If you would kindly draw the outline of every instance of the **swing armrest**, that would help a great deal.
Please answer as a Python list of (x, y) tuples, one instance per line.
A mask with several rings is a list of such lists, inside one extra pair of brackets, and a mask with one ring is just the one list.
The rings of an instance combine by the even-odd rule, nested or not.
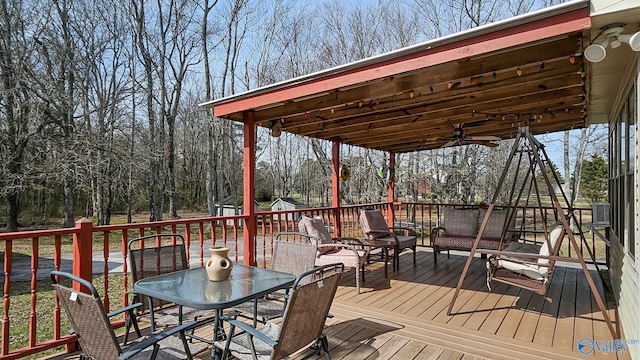
[(435, 239), (444, 232), (445, 228), (440, 226), (439, 226), (431, 229), (430, 240), (430, 246), (433, 247), (435, 243)]
[[(500, 259), (526, 264), (539, 264), (535, 261), (527, 261), (526, 258), (529, 258), (535, 260), (545, 259), (548, 260), (553, 261), (557, 260), (557, 256), (547, 255), (541, 255), (537, 253), (510, 252), (506, 251), (501, 251), (497, 253), (499, 254), (494, 254), (489, 258)], [(479, 251), (481, 253), (485, 251)], [(542, 263), (538, 265), (543, 265)]]

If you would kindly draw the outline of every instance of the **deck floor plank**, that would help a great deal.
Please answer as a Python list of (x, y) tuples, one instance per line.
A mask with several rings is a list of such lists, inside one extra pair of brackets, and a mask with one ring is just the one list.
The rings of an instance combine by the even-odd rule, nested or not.
[(577, 278), (576, 291), (576, 302), (576, 308), (574, 328), (573, 331), (576, 342), (573, 346), (577, 346), (577, 341), (583, 338), (593, 338), (594, 334), (592, 321), (586, 317), (594, 311), (599, 311), (596, 305), (594, 310), (591, 300), (591, 292), (587, 280), (581, 273)]
[(396, 285), (399, 285), (397, 291), (394, 290), (391, 294), (381, 294), (381, 295), (376, 302), (379, 308), (393, 311), (407, 302), (417, 294), (422, 292), (424, 290), (422, 284), (434, 276), (435, 271), (432, 264), (428, 266), (419, 268), (414, 274), (408, 273), (402, 273), (403, 280)]
[[(496, 335), (500, 328), (504, 326), (504, 332), (510, 334), (509, 336), (513, 336), (521, 318), (518, 318), (513, 324), (505, 322), (510, 312), (510, 309), (515, 306), (521, 289), (511, 286), (504, 291), (494, 308), (481, 326), (479, 330), (485, 332)], [(514, 313), (515, 315), (518, 311), (514, 309)]]
[(442, 355), (446, 351), (452, 351), (447, 349), (446, 349), (432, 345), (427, 345), (427, 346), (423, 348), (421, 352), (417, 355), (416, 354), (416, 359), (427, 360), (436, 360), (443, 359)]
[(367, 357), (366, 359), (370, 360), (377, 359), (389, 359), (399, 352), (404, 346), (411, 341), (407, 338), (400, 337), (398, 336), (393, 336), (390, 340), (386, 342), (384, 347), (379, 348), (378, 352)]
[[(359, 346), (346, 356), (342, 359), (351, 359), (358, 360), (368, 358), (372, 356), (376, 356), (380, 353), (378, 349), (393, 345), (389, 343), (395, 336), (391, 334), (387, 333), (377, 333), (373, 338), (368, 341), (361, 343)], [(332, 359), (336, 359), (333, 355), (332, 355)]]
[(483, 300), (471, 315), (467, 321), (463, 325), (466, 329), (479, 330), (480, 328), (488, 318), (497, 305), (505, 291), (508, 289), (508, 286), (501, 284), (495, 287), (494, 291), (487, 293)]
[[(383, 278), (376, 278), (375, 280), (379, 283), (385, 283), (389, 280), (389, 286), (393, 286), (394, 292), (378, 292), (371, 294), (365, 299), (357, 302), (364, 306), (374, 306), (381, 307), (385, 306), (396, 307), (403, 301), (398, 299), (398, 298), (402, 299), (404, 294), (411, 294), (415, 292), (415, 289), (418, 284), (428, 278), (430, 269), (429, 267), (421, 267), (416, 271), (410, 266), (405, 266), (398, 272), (394, 272), (389, 269), (389, 276), (388, 280)], [(384, 264), (382, 264), (381, 270), (384, 271)]]
[[(418, 315), (423, 312), (436, 301), (432, 299), (437, 299), (443, 294), (450, 291), (451, 287), (455, 285), (459, 276), (456, 272), (452, 272), (448, 267), (440, 266), (434, 272), (432, 277), (427, 280), (427, 284), (421, 284), (420, 290), (404, 303), (393, 309), (385, 308), (385, 309), (404, 314), (418, 313), (415, 315)], [(458, 258), (453, 261), (456, 262), (462, 262), (464, 259)]]
[(415, 359), (418, 355), (427, 345), (427, 344), (416, 342), (409, 342), (396, 352), (390, 359), (396, 360), (400, 360)]
[[(452, 310), (452, 315), (447, 315), (446, 312), (451, 302), (457, 285), (457, 281), (447, 293), (439, 299), (435, 304), (426, 311), (420, 314), (421, 318), (431, 319), (433, 321), (445, 323), (452, 322), (451, 325), (462, 325), (471, 314), (471, 312), (474, 308), (473, 306), (477, 301), (473, 299), (485, 282), (484, 271), (478, 271), (477, 266), (472, 266), (463, 284)], [(467, 304), (470, 300), (471, 304)]]
[[(547, 285), (547, 292), (541, 314), (533, 341), (536, 344), (548, 346), (552, 345), (555, 334), (559, 308), (559, 300), (562, 293), (566, 268), (562, 267), (555, 267), (553, 277), (557, 278), (555, 282), (553, 281)], [(558, 336), (563, 336), (564, 334), (558, 333)]]
[(575, 339), (568, 334), (573, 334), (573, 330), (575, 326), (576, 304), (577, 279), (578, 273), (578, 269), (566, 269), (560, 300), (555, 333), (560, 334), (565, 334), (562, 336), (555, 336), (553, 339), (553, 346), (562, 348), (571, 349), (575, 346)]

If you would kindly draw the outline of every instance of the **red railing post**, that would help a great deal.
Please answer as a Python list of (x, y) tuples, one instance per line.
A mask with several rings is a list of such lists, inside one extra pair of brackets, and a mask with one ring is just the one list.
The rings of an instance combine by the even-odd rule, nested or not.
[(334, 141), (332, 144), (332, 221), (334, 228), (334, 237), (342, 237), (342, 231), (340, 221), (340, 209), (341, 205), (340, 196), (340, 181), (339, 177), (340, 159), (340, 143)]
[(390, 151), (389, 156), (389, 168), (388, 191), (388, 216), (387, 221), (389, 226), (392, 227), (394, 226), (395, 215), (394, 211), (395, 191), (395, 153)]
[[(257, 223), (255, 211), (255, 123), (255, 114), (252, 112), (244, 112), (244, 120), (243, 177), (243, 213), (249, 217), (244, 221), (243, 233), (244, 239), (243, 243), (244, 249), (244, 254), (243, 264), (248, 265), (257, 266), (255, 252)], [(224, 221), (224, 225), (223, 229), (226, 229), (226, 221)], [(226, 242), (226, 236), (223, 240)]]
[[(92, 243), (93, 225), (91, 219), (83, 218), (75, 222), (78, 231), (73, 235), (73, 274), (90, 282), (92, 281)], [(81, 289), (80, 285), (74, 282), (73, 286), (75, 290), (87, 292), (87, 289)]]

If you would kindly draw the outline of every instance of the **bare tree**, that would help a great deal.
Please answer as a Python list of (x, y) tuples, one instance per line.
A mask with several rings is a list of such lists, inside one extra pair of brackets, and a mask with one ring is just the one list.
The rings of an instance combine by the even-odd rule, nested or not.
[(149, 147), (149, 172), (148, 185), (149, 197), (150, 221), (156, 221), (162, 219), (165, 189), (163, 171), (164, 149), (164, 123), (163, 119), (157, 119), (154, 95), (155, 87), (155, 72), (158, 66), (154, 60), (156, 57), (151, 54), (150, 46), (155, 42), (147, 28), (147, 23), (148, 19), (145, 11), (146, 3), (144, 0), (132, 0), (131, 3), (132, 16), (135, 28), (134, 32), (136, 39), (138, 55), (140, 56), (143, 67), (144, 77), (144, 89), (146, 100), (146, 107), (149, 137), (148, 145)]
[(79, 137), (77, 130), (76, 118), (79, 101), (77, 97), (79, 84), (77, 77), (79, 69), (86, 60), (84, 49), (78, 46), (78, 31), (83, 31), (78, 25), (77, 17), (82, 4), (69, 1), (60, 1), (49, 4), (43, 4), (44, 8), (37, 8), (44, 15), (42, 30), (34, 35), (34, 40), (37, 45), (42, 62), (38, 67), (39, 74), (35, 79), (41, 101), (45, 104), (43, 110), (48, 122), (56, 127), (52, 129), (51, 138), (54, 151), (50, 154), (53, 160), (47, 164), (54, 180), (62, 182), (64, 201), (64, 226), (69, 227), (74, 226), (75, 202), (75, 194), (78, 184), (78, 158), (81, 153)]
[[(166, 10), (169, 15), (165, 18), (160, 10), (159, 23), (161, 31), (160, 54), (163, 55), (161, 64), (158, 69), (158, 76), (160, 80), (161, 116), (166, 119), (167, 127), (167, 163), (169, 182), (169, 212), (172, 217), (177, 217), (177, 200), (175, 170), (175, 124), (180, 106), (183, 85), (189, 68), (197, 64), (196, 47), (198, 42), (197, 33), (193, 28), (196, 8), (191, 1), (184, 0), (182, 1), (171, 1)], [(159, 1), (158, 6), (162, 6)]]
[(124, 50), (130, 45), (125, 39), (127, 22), (123, 14), (119, 9), (123, 5), (113, 1), (105, 4), (99, 11), (91, 6), (84, 9), (85, 18), (93, 20), (86, 23), (92, 29), (77, 34), (87, 52), (87, 59), (93, 59), (85, 63), (80, 73), (81, 81), (82, 104), (86, 135), (90, 141), (86, 142), (86, 153), (90, 155), (88, 171), (92, 184), (91, 189), (93, 200), (93, 214), (97, 219), (99, 224), (109, 224), (114, 200), (114, 187), (118, 180), (114, 178), (118, 164), (119, 148), (115, 135), (125, 111), (123, 104), (129, 92), (129, 78), (125, 71), (131, 55)]
[(10, 231), (16, 231), (18, 227), (19, 203), (19, 196), (22, 189), (29, 185), (24, 177), (28, 176), (27, 163), (29, 142), (40, 133), (44, 124), (38, 110), (38, 104), (34, 100), (30, 82), (32, 62), (34, 50), (26, 36), (25, 24), (30, 23), (22, 1), (10, 1), (2, 0), (0, 4), (0, 31), (3, 35), (0, 39), (0, 101), (1, 105), (0, 114), (0, 161), (2, 165), (0, 169), (0, 192), (5, 198), (7, 202), (7, 210), (6, 228)]
[[(564, 154), (565, 192), (571, 205), (573, 205), (577, 202), (580, 191), (580, 183), (582, 176), (582, 166), (584, 162), (586, 154), (594, 153), (594, 149), (598, 149), (599, 153), (606, 152), (606, 133), (600, 126), (590, 126), (573, 132), (578, 136), (575, 136), (574, 142), (577, 142), (578, 146), (572, 146), (572, 137), (569, 131), (564, 132), (563, 141)], [(571, 150), (576, 151), (571, 155)]]
[[(209, 55), (209, 43), (207, 39), (209, 35), (209, 16), (212, 11), (218, 2), (218, 0), (211, 1), (205, 0), (202, 7), (201, 34), (200, 32), (203, 62), (205, 89), (205, 95), (207, 101), (213, 98), (212, 82), (212, 76)], [(206, 127), (208, 135), (206, 141), (207, 146), (206, 169), (206, 193), (208, 213), (212, 216), (215, 215), (214, 199), (215, 179), (215, 160), (214, 145), (215, 125), (213, 117), (211, 115)]]

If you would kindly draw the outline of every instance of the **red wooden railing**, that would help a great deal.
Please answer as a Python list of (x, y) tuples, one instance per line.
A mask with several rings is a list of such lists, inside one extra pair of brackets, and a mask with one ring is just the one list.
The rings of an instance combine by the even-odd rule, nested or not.
[[(58, 300), (54, 299), (53, 321), (38, 316), (38, 293), (49, 289), (39, 289), (39, 279), (47, 277), (50, 270), (63, 270), (63, 262), (71, 260), (73, 272), (88, 279), (92, 279), (93, 265), (98, 260), (104, 264), (99, 272), (104, 284), (98, 291), (105, 295), (103, 299), (106, 309), (118, 296), (121, 304), (127, 304), (129, 300), (126, 292), (132, 285), (127, 274), (128, 259), (127, 246), (129, 239), (156, 233), (181, 233), (184, 237), (191, 266), (203, 266), (207, 256), (206, 249), (214, 245), (230, 247), (232, 256), (236, 262), (241, 262), (244, 256), (242, 227), (248, 216), (239, 215), (117, 225), (95, 226), (86, 219), (77, 221), (75, 228), (28, 231), (0, 234), (0, 242), (4, 242), (4, 294), (2, 312), (0, 359), (16, 359), (64, 345), (70, 351), (75, 343), (75, 336), (67, 335), (61, 324), (62, 312)], [(278, 232), (297, 231), (297, 223), (301, 214), (319, 217), (334, 230), (340, 229), (341, 235), (348, 237), (361, 237), (362, 233), (358, 219), (360, 208), (380, 208), (386, 216), (397, 224), (412, 227), (418, 232), (420, 245), (429, 245), (429, 230), (439, 224), (441, 208), (450, 204), (415, 203), (403, 202), (386, 203), (346, 206), (335, 208), (312, 208), (273, 212), (256, 212), (257, 230), (254, 252), (258, 266), (266, 267), (275, 236)], [(27, 253), (30, 257), (26, 281), (30, 282), (29, 314), (27, 319), (14, 318), (11, 309), (12, 278), (17, 257), (24, 257)], [(110, 263), (122, 263), (122, 293), (113, 293), (109, 288)], [(15, 334), (10, 331), (12, 321), (28, 321), (27, 341), (21, 341), (25, 334)], [(535, 227), (540, 220), (539, 213), (522, 212)], [(591, 209), (577, 209), (579, 221), (590, 216)], [(49, 339), (38, 339), (38, 333), (44, 332), (51, 334)], [(53, 264), (50, 269), (42, 268), (44, 260)], [(543, 210), (543, 217), (554, 210), (550, 207)], [(121, 318), (113, 326), (122, 325)], [(332, 223), (337, 218), (341, 220), (339, 224)], [(595, 236), (589, 240), (595, 245)], [(71, 254), (65, 253), (64, 249), (70, 249)], [(22, 261), (23, 268), (26, 261)]]

